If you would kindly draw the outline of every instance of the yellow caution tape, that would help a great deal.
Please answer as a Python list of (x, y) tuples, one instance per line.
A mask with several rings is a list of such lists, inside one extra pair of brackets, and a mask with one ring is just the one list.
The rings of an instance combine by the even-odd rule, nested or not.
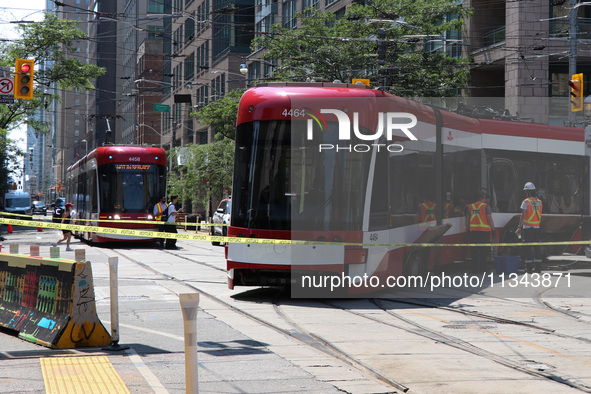
[[(580, 245), (591, 244), (591, 240), (581, 241), (567, 241), (545, 242), (527, 243), (523, 242), (517, 243), (484, 243), (480, 244), (462, 243), (438, 244), (440, 243), (365, 243), (343, 242), (323, 242), (317, 241), (295, 240), (238, 237), (218, 236), (194, 234), (183, 234), (153, 231), (154, 230), (143, 230), (123, 229), (108, 227), (102, 227), (44, 222), (40, 222), (24, 220), (0, 218), (0, 223), (7, 224), (30, 227), (37, 227), (84, 232), (90, 232), (102, 234), (109, 234), (155, 238), (177, 239), (186, 240), (219, 242), (230, 243), (253, 244), (294, 245), (329, 245), (333, 246), (338, 245), (364, 247), (370, 246), (377, 247), (469, 247), (478, 246), (482, 247), (493, 246), (512, 246), (510, 247), (545, 245), (545, 246), (556, 245)], [(143, 224), (147, 224), (144, 220)]]
[[(188, 222), (184, 221), (180, 222), (166, 222), (154, 220), (140, 220), (106, 219), (93, 219), (71, 218), (64, 218), (64, 220), (69, 221), (97, 222), (105, 222), (135, 224), (146, 224), (169, 225), (198, 226), (208, 227), (209, 226), (228, 226), (228, 224), (218, 223), (220, 224), (208, 223), (204, 223)], [(47, 218), (46, 216), (32, 215), (17, 214), (13, 213), (1, 212), (0, 216), (11, 216), (27, 218), (39, 218), (40, 222)]]

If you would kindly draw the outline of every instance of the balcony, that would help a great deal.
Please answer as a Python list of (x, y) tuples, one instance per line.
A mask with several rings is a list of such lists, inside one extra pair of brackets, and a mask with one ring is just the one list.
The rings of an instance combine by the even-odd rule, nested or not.
[(486, 48), (492, 46), (505, 42), (505, 38), (506, 30), (505, 26), (503, 26), (487, 32), (483, 34), (482, 48)]

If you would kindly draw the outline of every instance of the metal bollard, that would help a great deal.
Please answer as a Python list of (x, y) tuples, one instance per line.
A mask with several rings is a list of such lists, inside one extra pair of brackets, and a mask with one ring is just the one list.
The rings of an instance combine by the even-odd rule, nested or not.
[(129, 346), (121, 346), (118, 344), (119, 340), (119, 328), (118, 305), (118, 257), (109, 257), (110, 294), (110, 305), (111, 309), (110, 313), (111, 317), (111, 342), (106, 346), (101, 349), (105, 350), (112, 351), (117, 351), (129, 349)]
[(185, 360), (185, 371), (186, 393), (194, 394), (198, 393), (198, 365), (197, 342), (197, 314), (199, 302), (199, 293), (187, 293), (179, 295), (184, 323)]

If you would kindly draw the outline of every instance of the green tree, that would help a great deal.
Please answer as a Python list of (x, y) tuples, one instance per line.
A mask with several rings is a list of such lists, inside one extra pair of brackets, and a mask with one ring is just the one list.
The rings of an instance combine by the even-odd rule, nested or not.
[(231, 193), (234, 158), (234, 148), (235, 128), (239, 102), (244, 90), (239, 89), (228, 92), (223, 98), (212, 102), (192, 114), (202, 125), (206, 125), (212, 128), (215, 134), (214, 141), (208, 144), (192, 144), (169, 152), (173, 157), (173, 162), (177, 162), (176, 158), (182, 156), (182, 165), (174, 171), (169, 172), (168, 182), (169, 186), (169, 193), (177, 194), (208, 207), (210, 201), (220, 201), (227, 193)]
[(36, 121), (33, 116), (40, 108), (44, 107), (54, 96), (49, 96), (44, 92), (48, 87), (56, 86), (62, 89), (90, 89), (94, 88), (92, 83), (95, 78), (100, 76), (105, 72), (104, 68), (89, 64), (82, 63), (76, 58), (72, 56), (75, 52), (73, 45), (75, 41), (87, 39), (86, 34), (77, 28), (78, 22), (69, 20), (61, 20), (53, 14), (45, 14), (44, 20), (36, 23), (18, 25), (21, 32), (21, 38), (13, 42), (5, 42), (0, 44), (0, 66), (4, 69), (13, 69), (16, 58), (34, 59), (36, 64), (44, 63), (44, 68), (36, 68), (34, 76), (35, 83), (34, 98), (30, 100), (16, 99), (13, 104), (0, 104), (0, 138), (2, 142), (3, 156), (0, 165), (0, 187), (4, 193), (10, 174), (7, 164), (12, 158), (21, 154), (16, 147), (13, 141), (7, 140), (7, 133), (24, 123), (31, 126), (40, 134), (48, 132), (49, 128), (47, 123)]
[[(457, 89), (465, 86), (468, 79), (467, 60), (450, 57), (434, 49), (433, 45), (445, 32), (460, 32), (463, 20), (471, 12), (456, 0), (376, 0), (367, 5), (352, 4), (342, 19), (331, 13), (310, 9), (297, 16), (302, 25), (295, 30), (274, 24), (271, 33), (255, 38), (252, 49), (265, 49), (265, 59), (280, 59), (281, 65), (275, 69), (276, 78), (284, 80), (302, 80), (349, 81), (353, 78), (370, 78), (373, 86), (384, 86), (392, 93), (403, 96), (418, 96), (435, 97), (457, 95)], [(456, 42), (447, 42), (448, 46), (455, 43), (457, 49), (462, 47)]]
[(226, 138), (209, 144), (192, 144), (176, 149), (171, 152), (173, 162), (178, 163), (177, 158), (181, 155), (183, 164), (177, 167), (175, 171), (169, 171), (168, 184), (170, 194), (177, 194), (208, 207), (210, 199), (217, 201), (221, 200), (226, 192), (231, 193), (234, 156), (234, 141)]
[(235, 129), (239, 102), (244, 90), (238, 89), (229, 92), (221, 99), (212, 102), (192, 114), (192, 116), (198, 119), (201, 124), (209, 126), (214, 130), (216, 141), (225, 138), (235, 139)]

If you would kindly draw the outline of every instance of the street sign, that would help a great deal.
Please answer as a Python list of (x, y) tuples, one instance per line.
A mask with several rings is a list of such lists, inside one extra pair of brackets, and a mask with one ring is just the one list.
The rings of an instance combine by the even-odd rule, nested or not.
[(170, 112), (170, 105), (160, 104), (154, 104), (154, 106), (153, 110), (156, 112)]
[(0, 104), (10, 104), (14, 103), (14, 95), (13, 97), (14, 89), (14, 83), (12, 78), (1, 77), (0, 80)]
[(14, 83), (12, 78), (0, 78), (0, 95), (13, 95), (14, 87)]

